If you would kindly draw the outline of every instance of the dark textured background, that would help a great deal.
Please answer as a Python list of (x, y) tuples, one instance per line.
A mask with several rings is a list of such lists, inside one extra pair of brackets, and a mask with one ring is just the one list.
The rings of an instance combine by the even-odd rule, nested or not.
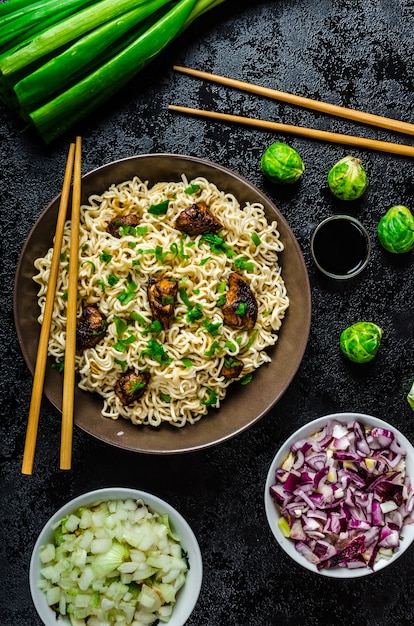
[[(414, 416), (405, 398), (414, 378), (413, 254), (395, 258), (381, 250), (376, 239), (376, 221), (393, 204), (413, 205), (412, 160), (363, 150), (351, 151), (363, 159), (370, 179), (369, 189), (358, 204), (344, 207), (362, 220), (372, 236), (373, 250), (369, 266), (359, 280), (339, 286), (323, 280), (310, 261), (309, 243), (311, 232), (320, 219), (345, 209), (327, 191), (326, 176), (330, 166), (350, 151), (344, 147), (215, 123), (167, 112), (168, 103), (198, 106), (409, 144), (412, 139), (208, 84), (172, 72), (173, 62), (392, 117), (414, 121), (413, 72), (413, 0), (293, 0), (258, 1), (229, 0), (198, 23), (76, 132), (83, 134), (83, 172), (116, 159), (142, 153), (168, 152), (192, 154), (228, 166), (265, 191), (285, 215), (303, 251), (311, 282), (313, 307), (309, 344), (296, 377), (278, 405), (253, 428), (226, 443), (203, 452), (161, 458), (122, 452), (103, 444), (75, 428), (72, 472), (58, 470), (59, 414), (44, 400), (34, 474), (22, 477), (20, 470), (32, 379), (22, 357), (14, 329), (12, 299), (14, 271), (25, 239), (43, 208), (59, 193), (69, 138), (65, 137), (48, 148), (4, 108), (0, 107), (0, 187), (2, 262), (1, 305), (1, 459), (0, 626), (40, 626), (30, 598), (27, 573), (32, 548), (43, 523), (68, 499), (90, 489), (112, 485), (132, 486), (153, 492), (176, 506), (191, 524), (199, 540), (204, 560), (204, 578), (201, 597), (187, 626), (288, 626), (305, 625), (406, 626), (414, 620), (414, 547), (387, 569), (364, 579), (340, 581), (314, 575), (294, 564), (279, 548), (265, 523), (263, 489), (268, 467), (279, 445), (299, 426), (326, 413), (348, 410), (369, 413), (391, 422), (414, 442)], [(307, 169), (300, 184), (286, 190), (266, 183), (259, 172), (259, 159), (266, 146), (276, 139), (288, 141), (302, 154)], [(359, 367), (346, 362), (337, 349), (340, 330), (359, 319), (369, 319), (384, 327), (384, 339), (378, 356), (370, 365)]]

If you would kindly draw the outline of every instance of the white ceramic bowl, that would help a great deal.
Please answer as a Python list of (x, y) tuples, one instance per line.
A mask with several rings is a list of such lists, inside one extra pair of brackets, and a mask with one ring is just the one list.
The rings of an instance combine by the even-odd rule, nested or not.
[(319, 431), (331, 420), (335, 419), (342, 423), (346, 423), (352, 420), (357, 420), (364, 424), (372, 427), (377, 426), (392, 431), (406, 451), (406, 462), (407, 472), (410, 476), (414, 485), (414, 448), (405, 436), (393, 426), (375, 417), (369, 415), (357, 413), (336, 413), (319, 418), (303, 426), (289, 437), (278, 451), (271, 464), (267, 477), (264, 496), (265, 510), (270, 529), (281, 547), (292, 559), (302, 566), (315, 573), (329, 577), (338, 578), (352, 578), (365, 576), (382, 569), (397, 559), (410, 546), (414, 539), (414, 524), (404, 524), (400, 545), (390, 560), (381, 559), (376, 562), (373, 570), (368, 567), (353, 569), (339, 567), (335, 568), (318, 570), (316, 566), (310, 562), (296, 550), (294, 541), (284, 536), (278, 525), (280, 514), (278, 508), (270, 494), (270, 488), (274, 483), (275, 470), (280, 467), (288, 454), (291, 446), (295, 441), (311, 435)]
[(96, 490), (80, 495), (63, 506), (51, 517), (42, 530), (35, 544), (32, 555), (29, 575), (31, 594), (36, 609), (45, 626), (71, 626), (68, 619), (56, 619), (56, 614), (47, 604), (45, 594), (37, 588), (40, 577), (40, 567), (39, 551), (41, 546), (52, 540), (53, 535), (52, 526), (69, 513), (73, 512), (81, 506), (89, 506), (106, 500), (125, 499), (142, 499), (153, 512), (168, 513), (171, 525), (188, 555), (190, 567), (186, 577), (186, 582), (177, 595), (177, 600), (168, 626), (184, 626), (195, 606), (200, 592), (202, 580), (202, 559), (200, 549), (196, 538), (192, 530), (184, 518), (171, 505), (154, 495), (135, 489), (114, 487)]

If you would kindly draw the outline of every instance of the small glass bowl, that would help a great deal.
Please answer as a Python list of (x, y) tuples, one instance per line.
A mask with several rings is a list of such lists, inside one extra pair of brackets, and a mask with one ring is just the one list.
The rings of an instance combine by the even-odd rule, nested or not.
[(314, 261), (319, 270), (328, 277), (339, 280), (349, 279), (355, 277), (367, 266), (371, 252), (370, 237), (365, 227), (354, 217), (347, 215), (334, 215), (325, 219), (317, 226), (312, 235), (311, 242), (311, 253)]

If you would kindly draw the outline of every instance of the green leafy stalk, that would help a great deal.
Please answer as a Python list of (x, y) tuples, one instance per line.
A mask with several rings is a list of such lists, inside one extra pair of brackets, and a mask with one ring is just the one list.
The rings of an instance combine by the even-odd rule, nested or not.
[(129, 46), (101, 67), (71, 88), (42, 107), (32, 112), (30, 117), (46, 143), (51, 141), (67, 130), (111, 96), (134, 76), (155, 56), (172, 41), (194, 5), (195, 0), (182, 0), (139, 37)]
[(24, 119), (33, 124), (45, 142), (49, 143), (75, 125), (118, 91), (197, 18), (225, 1), (222, 0), (111, 0), (10, 0), (0, 6), (0, 28), (2, 35), (0, 46), (0, 97)]
[(18, 10), (1, 19), (2, 31), (0, 49), (2, 53), (15, 47), (20, 46), (31, 37), (35, 37), (57, 23), (72, 15), (73, 15), (97, 0), (47, 0), (49, 1), (42, 0), (32, 4), (28, 7)]
[(100, 25), (106, 21), (144, 4), (146, 0), (119, 0), (115, 3), (111, 0), (103, 0), (97, 5), (93, 5), (78, 12), (67, 19), (57, 23), (11, 54), (2, 59), (0, 63), (0, 70), (3, 76), (9, 76), (34, 62), (45, 55), (74, 40), (81, 35)]
[(148, 17), (170, 0), (152, 0), (125, 14), (109, 21), (89, 32), (60, 54), (54, 57), (17, 83), (14, 90), (23, 111), (29, 112), (38, 108), (69, 87), (82, 77), (85, 67), (95, 60), (95, 64), (101, 63), (101, 58), (115, 41), (125, 41), (125, 36), (128, 31)]

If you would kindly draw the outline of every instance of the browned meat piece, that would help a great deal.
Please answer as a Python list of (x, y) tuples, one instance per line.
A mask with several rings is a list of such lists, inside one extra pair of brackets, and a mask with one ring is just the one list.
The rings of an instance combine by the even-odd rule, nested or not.
[(151, 277), (148, 282), (147, 292), (150, 306), (153, 317), (160, 322), (161, 326), (165, 331), (169, 328), (171, 320), (174, 314), (175, 298), (178, 290), (178, 286), (176, 282), (168, 278), (164, 278), (157, 280)]
[(110, 222), (107, 227), (107, 232), (113, 236), (117, 238), (121, 237), (120, 229), (123, 227), (127, 227), (130, 226), (135, 227), (139, 224), (140, 220), (138, 216), (134, 214), (128, 214), (126, 215), (117, 217)]
[(249, 330), (253, 328), (257, 319), (258, 310), (257, 303), (248, 283), (238, 274), (234, 272), (230, 274), (228, 283), (229, 288), (226, 294), (226, 301), (222, 308), (223, 315), (225, 324), (233, 328)]
[(89, 305), (84, 307), (81, 318), (77, 321), (76, 334), (76, 344), (78, 350), (94, 347), (106, 333), (107, 325), (106, 316), (101, 313), (96, 306)]
[(119, 378), (115, 386), (115, 392), (123, 405), (130, 405), (141, 397), (144, 393), (148, 385), (150, 374), (144, 371), (138, 373), (131, 369), (129, 369), (126, 373)]
[(199, 204), (194, 204), (180, 213), (176, 219), (175, 225), (177, 229), (191, 236), (195, 236), (207, 232), (217, 233), (222, 227), (222, 224), (217, 220), (204, 203), (197, 203)]
[(242, 361), (230, 356), (225, 359), (223, 365), (221, 369), (220, 374), (227, 379), (236, 378), (240, 375), (243, 369), (244, 365)]

